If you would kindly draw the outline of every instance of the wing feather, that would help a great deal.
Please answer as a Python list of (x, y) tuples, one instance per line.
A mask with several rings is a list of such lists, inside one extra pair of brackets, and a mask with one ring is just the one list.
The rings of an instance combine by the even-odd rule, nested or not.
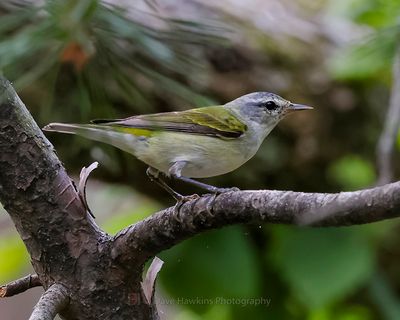
[(143, 115), (136, 116), (124, 119), (114, 120), (94, 120), (93, 123), (109, 126), (124, 128), (128, 128), (143, 129), (153, 131), (163, 130), (167, 131), (191, 133), (192, 134), (199, 134), (223, 138), (239, 138), (247, 129), (246, 125), (228, 110), (219, 106), (212, 106), (177, 112), (171, 112)]

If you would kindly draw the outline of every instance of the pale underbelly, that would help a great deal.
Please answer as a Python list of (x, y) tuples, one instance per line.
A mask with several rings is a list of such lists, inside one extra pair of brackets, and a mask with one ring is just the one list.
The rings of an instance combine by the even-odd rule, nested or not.
[(142, 161), (158, 170), (168, 174), (168, 171), (173, 164), (178, 161), (184, 161), (186, 164), (181, 172), (182, 176), (196, 178), (202, 178), (220, 175), (230, 172), (238, 168), (253, 156), (259, 147), (250, 143), (246, 139), (222, 140), (218, 138), (167, 132), (159, 136), (153, 136), (148, 139), (148, 145), (135, 155)]

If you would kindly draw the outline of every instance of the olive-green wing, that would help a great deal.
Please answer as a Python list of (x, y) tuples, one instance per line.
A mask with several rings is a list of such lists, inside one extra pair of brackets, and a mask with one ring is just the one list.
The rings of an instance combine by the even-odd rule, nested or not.
[(136, 116), (119, 120), (95, 120), (94, 123), (123, 128), (126, 133), (128, 128), (137, 129), (141, 129), (153, 131), (165, 131), (182, 132), (226, 138), (239, 138), (247, 129), (246, 125), (227, 109), (221, 106), (212, 106), (176, 112), (172, 112), (152, 114)]

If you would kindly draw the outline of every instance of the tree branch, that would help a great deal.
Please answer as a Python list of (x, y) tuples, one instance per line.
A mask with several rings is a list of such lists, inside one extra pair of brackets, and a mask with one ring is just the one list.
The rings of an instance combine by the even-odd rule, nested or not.
[(396, 138), (400, 127), (400, 46), (397, 50), (393, 67), (393, 81), (389, 105), (384, 126), (377, 147), (377, 161), (379, 172), (378, 185), (382, 185), (390, 182), (393, 178), (393, 156)]
[(265, 223), (298, 224), (310, 224), (321, 226), (346, 226), (373, 222), (400, 216), (400, 181), (379, 187), (364, 190), (331, 194), (317, 193), (308, 193), (285, 191), (244, 191), (222, 194), (215, 197), (208, 195), (204, 196), (199, 199), (185, 203), (180, 209), (178, 215), (174, 214), (174, 208), (169, 208), (159, 212), (123, 230), (114, 237), (114, 249), (113, 253), (125, 262), (129, 262), (133, 257), (137, 260), (138, 256), (145, 260), (174, 245), (192, 236), (207, 230), (240, 223)]
[(32, 265), (45, 290), (55, 283), (62, 283), (70, 294), (69, 305), (59, 312), (64, 319), (152, 319), (153, 308), (144, 302), (141, 286), (143, 265), (136, 264), (122, 265), (112, 259), (110, 237), (99, 228), (88, 214), (86, 208), (75, 187), (55, 153), (52, 146), (40, 130), (9, 82), (0, 75), (0, 201), (12, 220), (30, 255)]
[(35, 306), (33, 312), (28, 320), (53, 320), (59, 311), (63, 309), (68, 303), (69, 299), (66, 288), (60, 284), (52, 284), (48, 289), (41, 297), (37, 304)]
[(36, 274), (31, 276), (31, 274), (24, 277), (9, 283), (0, 287), (0, 298), (6, 297), (10, 297), (17, 294), (24, 292), (29, 289), (34, 287), (41, 286), (41, 282)]

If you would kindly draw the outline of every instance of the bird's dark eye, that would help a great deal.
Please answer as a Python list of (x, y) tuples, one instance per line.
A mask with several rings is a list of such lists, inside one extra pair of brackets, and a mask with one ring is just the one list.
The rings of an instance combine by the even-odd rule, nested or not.
[(275, 110), (279, 107), (278, 106), (275, 102), (272, 101), (268, 101), (264, 103), (263, 106), (264, 107), (268, 110), (271, 111)]

